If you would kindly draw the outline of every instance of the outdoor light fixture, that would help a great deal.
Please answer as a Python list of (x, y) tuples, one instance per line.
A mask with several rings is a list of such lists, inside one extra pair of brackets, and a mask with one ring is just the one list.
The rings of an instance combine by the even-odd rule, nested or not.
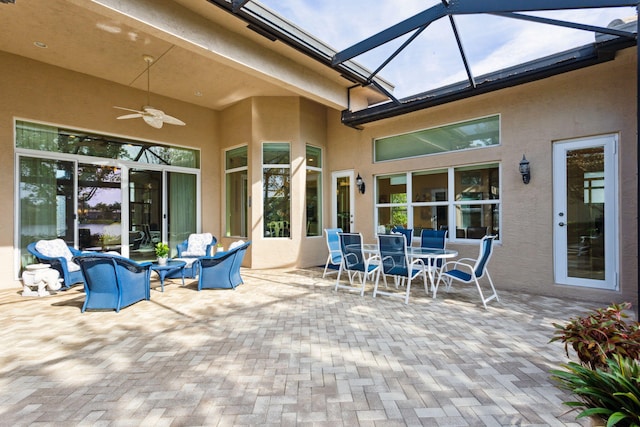
[(530, 173), (530, 164), (528, 160), (526, 158), (524, 154), (523, 153), (523, 157), (519, 164), (519, 171), (522, 177), (522, 179), (524, 184), (528, 184), (530, 181), (531, 176)]
[(360, 175), (358, 174), (356, 178), (356, 185), (360, 193), (363, 194), (365, 193), (365, 185), (364, 181)]

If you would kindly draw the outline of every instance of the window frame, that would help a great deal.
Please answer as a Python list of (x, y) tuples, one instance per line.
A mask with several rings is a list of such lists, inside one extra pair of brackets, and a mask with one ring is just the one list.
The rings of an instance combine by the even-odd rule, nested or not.
[[(263, 141), (261, 145), (261, 162), (262, 166), (261, 170), (263, 199), (262, 204), (262, 209), (263, 227), (262, 236), (264, 239), (283, 238), (291, 239), (291, 209), (292, 205), (291, 198), (291, 187), (292, 181), (291, 172), (292, 168), (291, 163), (291, 149), (292, 145), (290, 142), (278, 141)], [(282, 222), (282, 228), (278, 230), (278, 235), (275, 236), (267, 235), (267, 229), (268, 225), (271, 221), (267, 222), (268, 213), (265, 205), (267, 201), (265, 195), (268, 191), (265, 187), (267, 181), (265, 178), (265, 171), (268, 169), (286, 169), (288, 172), (288, 180), (289, 190), (287, 219), (283, 219), (276, 222)], [(271, 163), (265, 163), (265, 148), (270, 145), (286, 145), (288, 148), (288, 163), (279, 163), (275, 164)], [(281, 229), (283, 233), (279, 233)]]
[[(374, 176), (374, 192), (375, 196), (374, 205), (374, 235), (390, 232), (388, 224), (380, 224), (379, 208), (406, 208), (407, 220), (407, 228), (415, 229), (414, 208), (425, 206), (447, 206), (447, 212), (448, 240), (453, 243), (472, 244), (479, 244), (479, 239), (460, 238), (456, 236), (455, 229), (459, 226), (457, 217), (458, 207), (466, 205), (497, 205), (497, 226), (491, 225), (491, 231), (498, 230), (496, 242), (502, 242), (502, 203), (502, 163), (498, 161), (461, 166), (461, 165), (395, 173), (387, 173)], [(487, 170), (497, 168), (498, 191), (497, 198), (485, 198), (477, 200), (456, 200), (456, 188), (455, 183), (456, 171), (461, 172), (472, 169), (481, 170)], [(447, 171), (447, 201), (416, 202), (411, 196), (414, 192), (412, 178), (414, 174)], [(406, 203), (399, 203), (388, 201), (381, 203), (379, 199), (379, 178), (406, 176)], [(419, 241), (419, 234), (414, 233), (414, 240)]]
[[(318, 230), (318, 234), (314, 235), (309, 235), (309, 226), (306, 227), (305, 233), (305, 237), (311, 238), (320, 237), (320, 239), (323, 235), (322, 231), (323, 227), (323, 170), (324, 158), (323, 160), (324, 153), (323, 148), (312, 144), (305, 144), (305, 220), (308, 225), (309, 223), (307, 204), (308, 179), (309, 171), (317, 172), (317, 179), (318, 185), (317, 192), (318, 194), (315, 211), (317, 218)], [(308, 152), (309, 148), (315, 149), (319, 150), (319, 166), (310, 166), (308, 162)]]
[[(502, 121), (500, 113), (496, 113), (487, 115), (426, 128), (415, 130), (409, 132), (374, 138), (372, 142), (373, 163), (380, 163), (419, 158), (456, 152), (461, 152), (473, 150), (498, 147), (502, 145), (501, 135), (502, 137), (501, 126)], [(401, 140), (393, 141), (394, 138), (409, 137), (413, 135), (418, 135), (425, 132), (443, 130), (459, 125), (462, 127), (466, 124), (469, 124), (487, 119), (493, 118), (497, 118), (497, 143), (483, 146), (470, 146), (463, 148), (413, 154), (414, 155), (396, 155), (391, 158), (379, 159), (378, 148), (378, 144), (386, 140), (391, 140), (392, 144), (397, 145), (405, 142)]]
[[(223, 157), (225, 174), (224, 181), (225, 205), (225, 216), (224, 233), (225, 237), (235, 237), (248, 238), (248, 219), (249, 213), (248, 196), (249, 186), (248, 188), (249, 166), (249, 148), (248, 144), (241, 144), (225, 149)], [(243, 206), (244, 206), (244, 212), (243, 212), (245, 220), (241, 227), (244, 228), (243, 232), (239, 235), (232, 234), (230, 230), (229, 217), (234, 213), (229, 212), (230, 205), (229, 202), (230, 195), (226, 192), (228, 192), (229, 179), (232, 174), (245, 172), (247, 183)], [(244, 148), (247, 159), (246, 165), (231, 168), (227, 168), (227, 156), (229, 152), (243, 148)]]

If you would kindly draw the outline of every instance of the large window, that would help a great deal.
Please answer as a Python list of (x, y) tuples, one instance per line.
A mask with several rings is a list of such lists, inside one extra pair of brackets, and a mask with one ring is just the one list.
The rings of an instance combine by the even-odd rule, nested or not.
[(421, 171), (376, 177), (376, 213), (378, 233), (388, 233), (393, 226), (401, 226), (414, 229), (414, 237), (419, 239), (422, 229), (431, 229), (448, 230), (450, 240), (479, 239), (488, 234), (499, 235), (500, 227), (500, 191), (499, 164), (490, 164), (428, 171)]
[(320, 236), (322, 233), (321, 229), (322, 225), (322, 156), (322, 149), (308, 145), (306, 147), (306, 185), (305, 189), (306, 195), (305, 199), (306, 205), (306, 218), (307, 222), (306, 233), (307, 236)]
[(290, 147), (288, 143), (270, 143), (263, 143), (263, 190), (264, 237), (290, 237)]
[(229, 150), (225, 154), (226, 190), (226, 227), (225, 234), (227, 237), (232, 236), (243, 237), (247, 237), (247, 190), (248, 152), (247, 145)]
[(405, 134), (376, 139), (374, 143), (374, 158), (376, 162), (382, 161), (395, 160), (460, 150), (480, 148), (498, 145), (500, 141), (500, 124), (498, 114), (488, 117), (417, 131)]
[(166, 166), (176, 166), (192, 168), (199, 168), (200, 162), (199, 151), (191, 149), (135, 140), (124, 139), (106, 135), (93, 134), (41, 124), (21, 121), (16, 121), (16, 148), (21, 148), (48, 152), (87, 156)]
[(139, 262), (155, 258), (152, 245), (161, 240), (167, 241), (172, 248), (198, 230), (200, 205), (199, 194), (199, 150), (143, 142), (89, 133), (22, 121), (16, 121), (15, 128), (16, 163), (19, 201), (16, 209), (15, 224), (18, 231), (16, 246), (20, 248), (20, 265), (16, 265), (16, 271), (35, 261), (25, 248), (29, 243), (42, 239), (62, 238), (70, 246), (98, 251), (116, 251)]

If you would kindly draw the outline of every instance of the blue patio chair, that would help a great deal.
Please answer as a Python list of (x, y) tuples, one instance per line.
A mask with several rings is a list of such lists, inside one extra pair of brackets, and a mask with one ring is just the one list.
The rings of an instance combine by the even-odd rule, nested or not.
[[(176, 259), (184, 261), (188, 264), (184, 267), (184, 278), (196, 278), (198, 270), (197, 259), (202, 256), (210, 256), (214, 253), (213, 249), (217, 242), (217, 238), (210, 233), (194, 233), (182, 242), (176, 245), (177, 253)], [(182, 278), (182, 271), (175, 271), (168, 274), (166, 278)]]
[(219, 252), (212, 256), (199, 257), (197, 262), (198, 272), (198, 291), (205, 289), (233, 289), (240, 284), (244, 283), (240, 273), (240, 269), (245, 253), (252, 242), (248, 241), (235, 246), (230, 246), (229, 251)]
[(340, 241), (338, 233), (342, 233), (343, 230), (340, 228), (330, 228), (324, 230), (326, 237), (326, 241), (329, 253), (327, 259), (322, 277), (324, 278), (327, 273), (327, 270), (331, 267), (333, 271), (330, 271), (330, 274), (334, 272), (338, 273), (339, 266), (342, 260), (342, 254), (340, 248)]
[[(440, 280), (444, 279), (447, 291), (449, 290), (454, 280), (467, 284), (474, 283), (480, 295), (484, 308), (487, 308), (486, 303), (494, 299), (500, 301), (487, 268), (488, 263), (492, 254), (493, 242), (496, 236), (491, 235), (483, 237), (480, 243), (479, 255), (477, 259), (467, 258), (463, 258), (445, 263), (441, 269), (440, 274), (433, 293), (435, 299)], [(479, 283), (479, 280), (486, 275), (491, 288), (492, 294), (485, 298)]]
[(118, 312), (123, 308), (140, 301), (150, 299), (150, 262), (138, 263), (130, 259), (117, 255), (96, 253), (92, 254), (84, 254), (73, 258), (80, 265), (85, 278), (85, 301), (81, 310), (83, 312), (88, 309), (114, 309)]
[[(411, 281), (420, 275), (422, 275), (425, 292), (427, 292), (427, 284), (425, 268), (423, 260), (419, 258), (411, 260), (408, 254), (406, 238), (404, 234), (393, 234), (389, 235), (378, 235), (378, 242), (381, 264), (381, 268), (378, 272), (375, 282), (373, 296), (375, 298), (379, 294), (396, 297), (404, 297), (405, 304), (408, 304), (410, 292)], [(380, 275), (382, 274), (386, 289), (387, 287), (387, 276), (393, 276), (397, 287), (397, 283), (406, 281), (406, 289), (404, 294), (396, 292), (382, 291), (378, 290), (378, 287)]]
[[(446, 240), (448, 232), (447, 230), (439, 230), (423, 229), (421, 232), (421, 239), (420, 246), (423, 248), (446, 249)], [(428, 267), (434, 267), (439, 270), (443, 264), (443, 259), (435, 259), (435, 265), (431, 265)]]
[(394, 226), (391, 231), (391, 233), (401, 234), (405, 236), (407, 245), (410, 246), (412, 245), (413, 233), (413, 229), (408, 229), (401, 226)]
[(28, 244), (27, 249), (40, 263), (50, 264), (52, 268), (58, 271), (60, 276), (63, 280), (62, 287), (63, 290), (69, 289), (73, 285), (77, 283), (84, 283), (85, 280), (80, 266), (73, 261), (74, 257), (82, 254), (83, 252), (67, 245), (62, 239), (54, 239), (50, 240), (41, 240)]
[[(375, 255), (365, 259), (362, 243), (362, 235), (359, 233), (339, 233), (340, 247), (342, 258), (338, 272), (335, 288), (336, 292), (339, 288), (351, 290), (360, 290), (360, 296), (364, 295), (365, 286), (367, 278), (373, 275), (379, 267), (379, 257)], [(347, 273), (349, 285), (344, 285), (340, 283), (340, 278), (343, 271)], [(357, 274), (361, 282), (359, 287), (354, 286), (354, 279)]]

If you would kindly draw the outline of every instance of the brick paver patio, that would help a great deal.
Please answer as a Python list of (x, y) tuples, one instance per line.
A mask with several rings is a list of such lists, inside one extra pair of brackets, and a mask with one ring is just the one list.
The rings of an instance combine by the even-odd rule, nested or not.
[(553, 331), (552, 324), (592, 308), (594, 304), (505, 292), (496, 284), (502, 301), (484, 310), (474, 289), (457, 287), (448, 294), (441, 289), (436, 300), (425, 296), (423, 287), (414, 285), (409, 306), (388, 297), (373, 298), (370, 285), (364, 298), (344, 290), (333, 292), (334, 277), (321, 279), (322, 269), (300, 270), (242, 270), (245, 283), (235, 290), (196, 290), (195, 282), (167, 281), (164, 293), (152, 289), (151, 301), (140, 302), (117, 313), (111, 311), (79, 313), (84, 297), (80, 287), (48, 297), (21, 297), (19, 288), (0, 291), (0, 425), (91, 425), (102, 426), (147, 425), (204, 426), (227, 425), (399, 426), (403, 425), (464, 426), (552, 426), (579, 425), (561, 402), (567, 397), (550, 382), (548, 371), (565, 361), (561, 343), (548, 344)]

